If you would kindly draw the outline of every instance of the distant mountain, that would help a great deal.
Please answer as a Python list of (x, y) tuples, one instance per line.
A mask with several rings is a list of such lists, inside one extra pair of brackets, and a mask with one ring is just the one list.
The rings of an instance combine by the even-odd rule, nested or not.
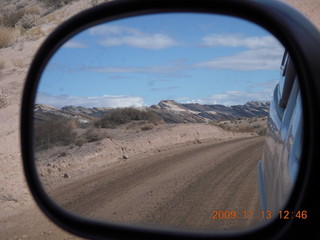
[(38, 121), (42, 121), (48, 119), (48, 117), (53, 116), (64, 118), (72, 119), (76, 119), (80, 124), (86, 125), (93, 121), (95, 119), (101, 117), (113, 108), (87, 108), (79, 106), (66, 106), (60, 109), (61, 108), (56, 108), (48, 105), (40, 104), (36, 104), (34, 109), (35, 113), (35, 120)]
[[(270, 102), (262, 102), (256, 101), (248, 102), (243, 105), (226, 106), (220, 105), (205, 105), (194, 103), (190, 104), (178, 103), (173, 100), (162, 100), (157, 104), (150, 107), (145, 107), (142, 109), (149, 109), (161, 117), (165, 123), (204, 123), (212, 121), (216, 121), (229, 120), (241, 118), (263, 117), (268, 116)], [(101, 117), (109, 112), (113, 108), (89, 108), (74, 106), (67, 106), (60, 109), (38, 103), (35, 107), (35, 119), (40, 121), (46, 119), (48, 115), (51, 115), (68, 118), (73, 118), (83, 124), (87, 124), (96, 119)]]
[(243, 105), (237, 105), (228, 107), (223, 105), (204, 105), (196, 103), (188, 104), (181, 104), (176, 102), (172, 100), (164, 100), (157, 104), (150, 107), (167, 122), (177, 123), (182, 122), (203, 122), (214, 121), (229, 120), (241, 118), (264, 117), (268, 115), (270, 104), (269, 102), (262, 102), (256, 101), (248, 102)]

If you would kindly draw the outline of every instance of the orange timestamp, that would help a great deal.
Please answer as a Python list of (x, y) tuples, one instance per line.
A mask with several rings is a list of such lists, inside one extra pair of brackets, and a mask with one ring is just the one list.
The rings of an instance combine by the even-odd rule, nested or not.
[[(231, 210), (231, 211), (227, 210), (223, 211), (215, 210), (216, 211), (212, 211), (212, 219), (216, 220), (223, 219), (266, 219), (268, 220), (274, 217), (272, 211), (262, 211), (255, 213), (252, 211), (235, 211)], [(300, 211), (292, 212), (285, 210), (284, 211), (280, 211), (276, 212), (276, 216), (277, 214), (280, 219), (291, 219), (295, 218), (302, 219), (307, 219), (308, 215), (306, 210)]]

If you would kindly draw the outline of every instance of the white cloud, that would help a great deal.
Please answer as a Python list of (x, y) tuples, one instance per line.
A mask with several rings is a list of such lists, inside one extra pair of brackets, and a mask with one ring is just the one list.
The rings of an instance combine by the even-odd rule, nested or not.
[(88, 47), (84, 44), (83, 43), (72, 40), (70, 41), (68, 41), (61, 47), (66, 48), (86, 48)]
[(190, 100), (188, 97), (184, 97), (179, 99), (177, 100), (179, 100), (183, 103), (190, 104), (194, 104), (198, 103), (199, 104), (208, 104), (210, 103), (206, 100), (202, 99), (194, 99)]
[(125, 45), (137, 48), (141, 48), (157, 50), (167, 48), (178, 44), (171, 38), (171, 37), (161, 33), (147, 33), (143, 32), (138, 29), (128, 27), (124, 26), (108, 26), (100, 26), (92, 28), (89, 33), (92, 35), (97, 35), (103, 38), (98, 42), (104, 46), (109, 47)]
[(250, 101), (271, 101), (272, 99), (274, 89), (278, 81), (272, 80), (274, 81), (267, 81), (263, 83), (250, 86), (254, 91), (247, 91), (231, 90), (216, 94), (214, 94), (206, 98), (192, 99), (186, 97), (178, 99), (182, 102), (187, 103), (211, 104), (218, 104), (228, 106), (238, 105), (242, 105)]
[(279, 42), (272, 36), (255, 37), (248, 37), (238, 34), (212, 34), (203, 38), (203, 44), (204, 46), (213, 47), (223, 47), (221, 46), (230, 47), (244, 47), (250, 49), (257, 49), (274, 48), (279, 46)]
[(150, 66), (148, 67), (97, 67), (85, 68), (81, 69), (84, 70), (102, 73), (160, 73), (158, 74), (174, 73), (178, 72), (182, 69), (180, 67), (176, 66)]
[(36, 99), (36, 104), (44, 104), (60, 108), (66, 106), (72, 105), (73, 106), (79, 106), (91, 108), (92, 107), (132, 107), (130, 106), (138, 107), (145, 106), (143, 98), (136, 96), (131, 96), (121, 95), (115, 96), (107, 95), (96, 97), (76, 97), (64, 95), (55, 96), (43, 93), (38, 93)]
[(157, 50), (167, 48), (176, 45), (174, 40), (167, 36), (163, 34), (143, 34), (145, 35), (132, 36), (116, 37), (112, 38), (108, 38), (101, 41), (101, 44), (108, 47), (114, 46), (125, 45), (138, 48), (143, 48)]
[(250, 101), (270, 101), (272, 100), (273, 92), (273, 88), (270, 88), (259, 91), (252, 92), (244, 91), (233, 91), (231, 90), (221, 94), (215, 94), (211, 96), (207, 101), (211, 104), (219, 104), (229, 106), (243, 104)]
[(247, 37), (242, 35), (236, 34), (213, 34), (203, 38), (203, 45), (209, 47), (243, 47), (249, 49), (230, 56), (226, 56), (217, 58), (210, 61), (203, 62), (195, 65), (199, 67), (204, 67), (214, 69), (222, 69), (242, 71), (259, 70), (278, 70), (280, 65), (284, 50), (283, 46), (279, 43), (277, 39), (272, 36), (252, 37)]
[(117, 35), (127, 33), (135, 34), (139, 34), (141, 32), (137, 29), (133, 28), (124, 26), (114, 25), (101, 25), (91, 28), (90, 27), (89, 34), (95, 36), (100, 36)]
[(213, 69), (221, 69), (241, 71), (262, 70), (278, 70), (280, 65), (283, 54), (283, 50), (279, 49), (275, 49), (271, 50), (267, 49), (258, 49), (256, 50), (250, 50), (241, 52), (231, 56), (221, 57), (217, 58), (213, 60), (200, 63), (196, 64), (196, 67), (203, 67)]

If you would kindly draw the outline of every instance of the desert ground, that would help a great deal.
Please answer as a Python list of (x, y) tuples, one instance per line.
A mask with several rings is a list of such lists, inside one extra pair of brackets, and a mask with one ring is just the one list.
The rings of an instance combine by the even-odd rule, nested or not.
[[(248, 227), (258, 223), (261, 219), (256, 216), (251, 218), (242, 216), (244, 210), (256, 214), (261, 212), (259, 203), (257, 187), (257, 162), (261, 157), (262, 148), (264, 140), (263, 136), (254, 137), (250, 137), (223, 141), (212, 140), (208, 142), (185, 144), (149, 154), (139, 155), (111, 163), (102, 170), (87, 177), (83, 175), (76, 180), (67, 182), (54, 189), (50, 181), (49, 195), (59, 204), (70, 211), (86, 217), (118, 223), (175, 227), (179, 228), (199, 230), (229, 230)], [(213, 211), (230, 211), (230, 209), (238, 213), (238, 219), (213, 219)]]
[[(33, 11), (37, 16), (37, 24), (27, 29), (14, 29), (15, 39), (12, 45), (0, 48), (0, 178), (0, 239), (80, 239), (69, 234), (57, 227), (46, 218), (38, 208), (32, 198), (25, 181), (22, 169), (19, 136), (19, 115), (22, 90), (26, 74), (31, 61), (39, 46), (52, 30), (64, 21), (79, 12), (103, 1), (81, 0), (62, 5), (57, 9), (51, 12), (47, 12), (46, 7), (40, 4), (35, 0), (17, 1), (4, 1), (0, 3), (2, 11), (13, 10), (33, 7)], [(175, 202), (180, 202), (189, 193), (194, 190), (197, 184), (202, 185), (202, 178), (207, 182), (216, 180), (210, 178), (210, 171), (219, 171), (228, 161), (224, 158), (218, 160), (222, 162), (216, 162), (211, 169), (202, 169), (203, 165), (196, 165), (200, 168), (194, 182), (187, 186), (181, 184), (176, 186), (171, 182), (165, 183), (171, 186), (167, 189), (154, 189), (157, 185), (153, 183), (149, 186), (143, 187), (138, 197), (148, 195), (148, 200), (154, 204), (151, 200), (158, 194), (167, 195), (167, 199), (159, 203), (157, 207), (150, 205), (148, 209), (144, 209), (143, 217), (135, 219), (136, 223), (152, 222), (156, 223), (174, 220), (169, 224), (183, 227), (198, 227), (197, 223), (191, 221), (179, 222), (178, 218), (165, 218), (166, 213)], [(225, 149), (234, 149), (229, 154), (238, 154), (236, 150), (241, 150), (245, 140), (247, 148), (259, 145), (261, 138), (252, 136), (248, 140), (245, 135), (240, 135), (234, 141), (234, 136), (224, 136), (219, 139), (210, 139), (204, 135), (199, 134), (197, 138), (193, 137), (183, 142), (176, 141), (168, 142), (168, 146), (162, 146), (158, 149), (148, 150), (148, 154), (138, 158), (145, 151), (126, 153), (129, 159), (123, 158), (123, 150), (115, 150), (115, 161), (106, 164), (104, 171), (114, 168), (121, 168), (126, 161), (139, 159), (143, 161), (154, 154), (157, 158), (161, 159), (163, 154), (186, 154), (190, 148), (203, 148), (207, 151), (205, 146), (229, 143)], [(63, 192), (72, 186), (80, 173), (85, 171), (78, 165), (69, 165), (62, 162), (73, 154), (72, 148), (66, 155), (51, 161), (57, 161), (56, 165), (47, 163), (39, 168), (39, 174), (42, 174), (48, 190), (61, 204), (68, 208), (68, 203)], [(284, 0), (289, 4), (298, 9), (320, 29), (320, 2), (316, 0)], [(106, 152), (94, 151), (88, 153), (88, 159), (95, 158), (95, 163), (91, 173), (97, 173), (101, 163), (97, 160)], [(74, 210), (84, 215), (88, 214), (86, 206), (83, 212), (79, 212), (86, 203), (80, 201), (81, 206), (74, 206)], [(142, 179), (132, 179), (132, 183), (136, 183), (151, 174), (149, 169), (144, 169)], [(109, 219), (107, 215), (99, 216), (95, 210), (89, 209), (94, 216)], [(184, 178), (188, 173), (188, 167), (177, 178)], [(199, 209), (195, 208), (191, 210), (196, 214), (203, 210), (207, 213), (208, 209)], [(232, 183), (236, 180), (235, 176), (230, 179), (230, 188), (236, 188)], [(252, 159), (245, 163), (252, 166), (258, 159)], [(159, 175), (158, 181), (167, 181), (166, 176)], [(209, 192), (198, 194), (206, 199), (210, 196), (201, 194), (216, 194)], [(109, 139), (103, 139), (99, 144), (110, 144)], [(125, 184), (127, 180), (121, 176), (115, 176)], [(186, 166), (193, 168), (192, 161), (187, 160)], [(116, 221), (134, 221), (131, 219), (120, 219), (112, 218)], [(121, 199), (125, 202), (125, 195), (121, 195), (113, 201)], [(155, 215), (157, 208), (161, 209), (161, 215)], [(96, 176), (95, 181), (99, 181), (100, 174), (92, 174)], [(112, 204), (116, 210), (112, 213), (119, 211), (116, 204)], [(89, 175), (81, 179), (88, 182)], [(239, 194), (239, 201), (246, 201)], [(179, 210), (178, 211), (183, 213), (183, 204)], [(245, 221), (238, 224), (247, 224), (251, 222)], [(177, 191), (177, 198), (171, 193)], [(195, 130), (205, 135), (205, 131)], [(99, 193), (104, 190), (97, 187)], [(130, 207), (127, 203), (123, 203), (125, 207)], [(49, 168), (52, 175), (47, 175)], [(191, 201), (196, 201), (191, 194)], [(220, 192), (219, 194), (228, 194), (228, 192)], [(176, 133), (184, 135), (184, 131)], [(167, 175), (174, 174), (170, 170)], [(221, 207), (229, 207), (222, 203)], [(169, 149), (170, 144), (175, 149)], [(160, 169), (165, 169), (165, 163)], [(66, 172), (68, 178), (63, 177)], [(125, 191), (124, 187), (119, 190)], [(210, 203), (203, 202), (208, 206)], [(250, 181), (249, 178), (243, 181)], [(193, 154), (189, 154), (191, 159)], [(155, 153), (151, 151), (159, 151)]]

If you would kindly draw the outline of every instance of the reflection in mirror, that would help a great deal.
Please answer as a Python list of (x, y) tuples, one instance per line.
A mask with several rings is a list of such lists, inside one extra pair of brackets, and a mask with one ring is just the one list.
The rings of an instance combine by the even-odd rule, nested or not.
[[(279, 75), (280, 67), (285, 68), (289, 57), (282, 61), (284, 48), (270, 33), (252, 23), (230, 17), (216, 15), (171, 13), (134, 17), (103, 24), (88, 29), (70, 39), (56, 52), (46, 67), (39, 84), (34, 111), (34, 144), (36, 164), (40, 179), (49, 196), (61, 206), (78, 215), (110, 222), (199, 230), (226, 230), (247, 228), (269, 220), (283, 205), (287, 199), (297, 171), (299, 158), (291, 160), (292, 166), (284, 165), (279, 173), (279, 160), (290, 155), (290, 146), (285, 145), (288, 138), (297, 149), (300, 142), (292, 142), (293, 137), (288, 134), (300, 129), (299, 113), (292, 103), (300, 100), (297, 82), (293, 80), (291, 85), (285, 83), (285, 74)], [(280, 104), (284, 89), (288, 89), (286, 106)], [(276, 190), (284, 190), (282, 196), (275, 196)], [(283, 122), (287, 124), (286, 133), (281, 129)], [(296, 118), (295, 126), (291, 124), (290, 118)], [(292, 88), (295, 92), (294, 98), (289, 94)], [(283, 178), (274, 179), (278, 172)], [(300, 155), (296, 149), (294, 156)], [(279, 189), (271, 189), (276, 185)]]

